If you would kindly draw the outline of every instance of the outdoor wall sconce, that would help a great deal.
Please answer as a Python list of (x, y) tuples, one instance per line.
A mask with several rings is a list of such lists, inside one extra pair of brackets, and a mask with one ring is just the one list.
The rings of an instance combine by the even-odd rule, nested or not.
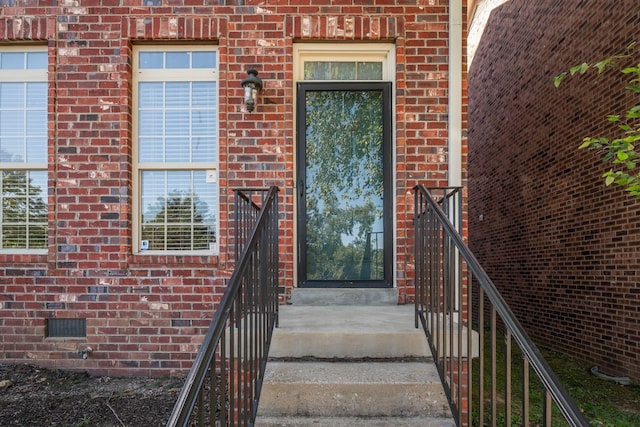
[(258, 76), (257, 78), (258, 72), (254, 69), (247, 70), (248, 77), (242, 80), (241, 84), (244, 89), (244, 101), (248, 112), (251, 113), (255, 108), (257, 101), (258, 92), (263, 88), (263, 82)]

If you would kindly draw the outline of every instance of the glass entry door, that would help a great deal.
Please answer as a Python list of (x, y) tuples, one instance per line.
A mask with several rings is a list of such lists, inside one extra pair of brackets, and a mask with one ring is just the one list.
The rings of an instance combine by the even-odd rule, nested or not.
[(302, 287), (390, 287), (392, 283), (391, 210), (390, 200), (391, 150), (390, 142), (391, 112), (390, 83), (361, 83), (332, 82), (328, 83), (298, 83), (298, 119), (297, 184), (298, 206), (298, 285)]

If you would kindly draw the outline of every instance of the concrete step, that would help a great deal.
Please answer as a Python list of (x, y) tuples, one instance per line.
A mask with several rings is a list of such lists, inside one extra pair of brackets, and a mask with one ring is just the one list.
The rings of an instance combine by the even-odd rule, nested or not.
[(452, 418), (439, 418), (411, 417), (261, 417), (254, 423), (255, 427), (455, 427), (456, 425)]
[(281, 426), (314, 427), (440, 426), (451, 427), (455, 425), (423, 331), (414, 327), (414, 307), (410, 305), (382, 304), (357, 305), (305, 303), (280, 307), (279, 327), (274, 330), (255, 425), (261, 427)]
[(279, 328), (275, 328), (269, 354), (269, 358), (403, 358), (410, 357), (431, 358), (423, 330), (414, 328), (414, 309), (413, 305), (373, 306), (290, 306), (280, 306)]
[(329, 306), (344, 305), (358, 305), (362, 306), (375, 305), (397, 305), (398, 301), (398, 291), (394, 288), (389, 289), (375, 288), (370, 289), (354, 288), (293, 288), (291, 295), (291, 304), (296, 305)]
[(433, 363), (412, 362), (399, 363), (387, 362), (337, 362), (268, 362), (260, 398), (258, 415), (270, 417), (305, 416), (322, 417), (449, 417), (450, 411), (435, 367)]

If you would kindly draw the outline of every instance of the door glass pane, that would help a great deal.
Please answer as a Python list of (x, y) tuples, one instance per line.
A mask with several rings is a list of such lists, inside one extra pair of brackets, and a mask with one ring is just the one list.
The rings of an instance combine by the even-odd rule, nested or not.
[(306, 280), (348, 281), (355, 280), (384, 280), (383, 241), (383, 99), (381, 91), (361, 90), (343, 91), (309, 91), (306, 95), (306, 184), (305, 200), (306, 208)]

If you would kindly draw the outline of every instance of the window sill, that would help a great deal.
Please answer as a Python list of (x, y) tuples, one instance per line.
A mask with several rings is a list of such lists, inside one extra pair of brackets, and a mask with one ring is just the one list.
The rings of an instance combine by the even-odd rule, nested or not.
[(134, 253), (132, 260), (133, 264), (150, 266), (148, 265), (159, 264), (166, 266), (183, 266), (196, 265), (200, 266), (205, 265), (208, 267), (217, 267), (219, 263), (219, 252), (207, 252), (190, 251), (180, 252), (150, 251), (139, 252)]

